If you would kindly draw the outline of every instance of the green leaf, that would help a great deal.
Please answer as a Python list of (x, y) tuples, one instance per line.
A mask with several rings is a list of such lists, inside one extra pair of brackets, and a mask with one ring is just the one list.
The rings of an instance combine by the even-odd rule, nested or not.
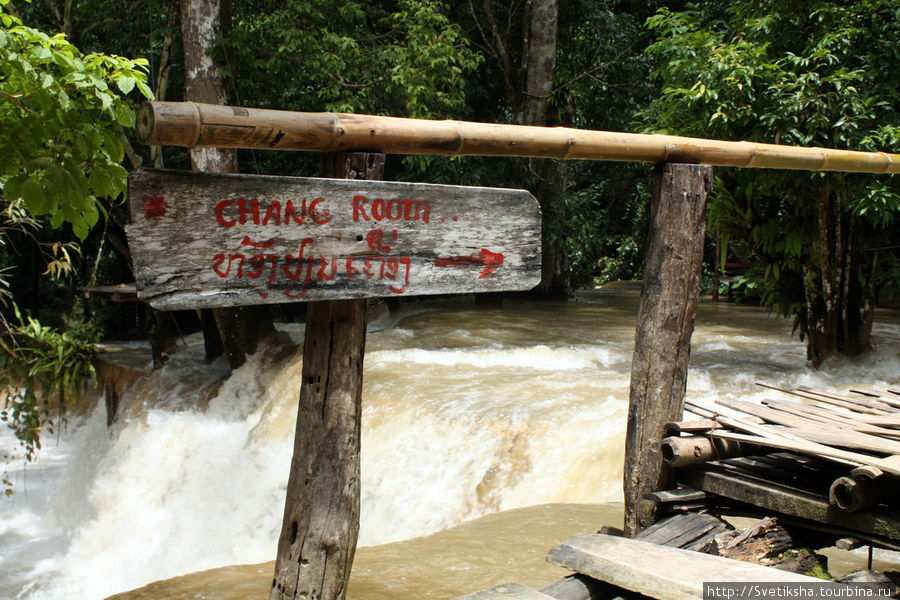
[(24, 186), (29, 180), (28, 176), (24, 175), (18, 175), (8, 179), (4, 185), (4, 195), (9, 202), (23, 198), (24, 192), (23, 190)]
[(116, 83), (120, 91), (124, 94), (128, 94), (134, 89), (136, 81), (134, 77), (126, 76), (118, 79)]
[(30, 212), (37, 215), (47, 214), (52, 211), (53, 203), (51, 196), (45, 188), (33, 178), (29, 178), (22, 187), (21, 192), (21, 196)]
[(137, 79), (136, 85), (143, 96), (149, 100), (154, 100), (154, 95), (151, 89), (143, 82)]
[(129, 128), (134, 126), (136, 116), (133, 110), (124, 102), (120, 102), (116, 104), (115, 109), (116, 121), (124, 127)]
[(109, 94), (105, 92), (97, 92), (96, 96), (101, 102), (102, 109), (108, 109), (112, 105), (113, 101), (113, 97)]
[(102, 165), (96, 165), (91, 171), (89, 178), (89, 184), (92, 190), (99, 196), (111, 196), (117, 193), (116, 187), (113, 183), (109, 171)]

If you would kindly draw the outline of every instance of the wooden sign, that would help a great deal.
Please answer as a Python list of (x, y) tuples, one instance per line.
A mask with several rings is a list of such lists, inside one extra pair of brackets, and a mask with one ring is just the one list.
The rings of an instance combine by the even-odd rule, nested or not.
[(526, 191), (413, 183), (221, 174), (165, 170), (137, 170), (129, 178), (130, 218), (127, 233), (134, 261), (138, 296), (165, 310), (335, 299), (527, 290), (540, 281), (541, 215), (537, 201)]

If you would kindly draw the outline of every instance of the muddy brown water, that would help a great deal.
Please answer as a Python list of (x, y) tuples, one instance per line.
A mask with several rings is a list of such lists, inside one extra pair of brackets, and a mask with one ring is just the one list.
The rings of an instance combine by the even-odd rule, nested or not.
[[(367, 339), (363, 402), (361, 532), (349, 595), (356, 600), (388, 598), (447, 598), (512, 580), (541, 588), (561, 574), (542, 560), (549, 548), (573, 534), (621, 522), (621, 480), (630, 365), (639, 289), (633, 284), (579, 294), (577, 301), (543, 302), (512, 300), (497, 308), (444, 300), (410, 303), (398, 313), (373, 315)], [(73, 421), (58, 443), (47, 444), (38, 465), (9, 469), (18, 491), (11, 501), (0, 501), (0, 597), (55, 600), (74, 598), (99, 599), (141, 588), (128, 598), (227, 598), (266, 597), (282, 515), (300, 375), (299, 351), (286, 346), (265, 349), (229, 377), (225, 363), (204, 364), (201, 338), (192, 335), (162, 369), (129, 386), (121, 396), (123, 419), (108, 431), (102, 408)], [(900, 317), (897, 312), (881, 312), (875, 326), (876, 354), (833, 361), (818, 371), (807, 366), (803, 342), (791, 336), (790, 325), (755, 307), (704, 302), (700, 306), (692, 351), (687, 395), (705, 400), (728, 394), (754, 401), (777, 393), (757, 387), (755, 381), (843, 390), (853, 385), (900, 385)], [(302, 325), (282, 326), (295, 343), (302, 339)], [(137, 368), (145, 368), (150, 357), (133, 348)]]

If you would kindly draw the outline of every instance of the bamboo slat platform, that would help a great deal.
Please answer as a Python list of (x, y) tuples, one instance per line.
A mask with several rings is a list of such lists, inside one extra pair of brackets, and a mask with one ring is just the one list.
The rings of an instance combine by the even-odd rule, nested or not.
[(852, 388), (849, 395), (801, 387), (783, 388), (763, 383), (758, 385), (792, 396), (753, 403), (735, 399), (721, 399), (714, 402), (686, 400), (685, 407), (701, 419), (670, 424), (671, 436), (662, 441), (662, 456), (674, 468), (680, 485), (751, 507), (792, 517), (802, 525), (860, 539), (878, 546), (900, 551), (900, 392), (894, 389), (878, 390), (871, 387)]

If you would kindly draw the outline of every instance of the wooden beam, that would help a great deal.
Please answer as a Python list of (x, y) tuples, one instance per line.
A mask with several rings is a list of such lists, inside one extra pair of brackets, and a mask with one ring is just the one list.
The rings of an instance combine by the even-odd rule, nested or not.
[(579, 534), (562, 545), (553, 548), (547, 558), (548, 562), (571, 569), (605, 582), (660, 600), (697, 600), (704, 597), (704, 582), (715, 581), (729, 582), (784, 583), (788, 582), (805, 583), (822, 582), (814, 578), (722, 557), (662, 546), (640, 540), (614, 537), (597, 534)]
[(571, 128), (526, 126), (453, 121), (435, 121), (379, 116), (332, 113), (309, 113), (222, 106), (189, 102), (150, 102), (143, 105), (137, 117), (136, 132), (141, 143), (183, 146), (211, 146), (292, 150), (333, 151), (364, 150), (403, 154), (522, 156), (553, 158), (634, 161), (661, 163), (698, 163), (738, 167), (888, 173), (900, 173), (900, 155), (877, 152), (865, 152), (703, 139), (664, 135), (580, 130)]
[(630, 538), (655, 521), (656, 504), (643, 498), (645, 494), (671, 487), (671, 473), (663, 463), (659, 447), (667, 424), (682, 419), (691, 338), (700, 294), (700, 283), (705, 236), (706, 201), (713, 182), (713, 168), (707, 165), (663, 164), (656, 167), (651, 213), (651, 224), (633, 357), (625, 461), (625, 532)]
[(900, 547), (900, 515), (895, 511), (868, 511), (864, 509), (851, 513), (844, 512), (831, 505), (824, 496), (743, 473), (738, 473), (718, 465), (706, 465), (686, 468), (678, 472), (678, 479), (680, 483), (759, 508), (845, 529), (868, 539), (873, 539), (880, 545), (895, 549)]
[[(345, 596), (358, 537), (360, 501), (360, 438), (362, 381), (365, 344), (367, 300), (357, 299), (313, 302), (308, 305), (303, 354), (302, 379), (293, 452), (282, 529), (279, 540), (270, 600), (342, 600)], [(353, 153), (326, 157), (325, 176), (366, 179), (379, 178), (383, 172), (384, 155)]]

